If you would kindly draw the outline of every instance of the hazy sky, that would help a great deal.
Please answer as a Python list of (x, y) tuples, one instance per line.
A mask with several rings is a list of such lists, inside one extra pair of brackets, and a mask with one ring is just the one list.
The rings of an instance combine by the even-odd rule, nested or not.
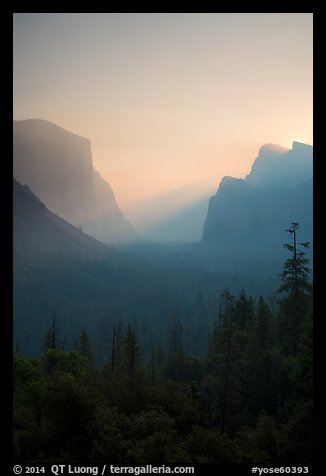
[(132, 214), (132, 204), (146, 197), (196, 182), (218, 185), (223, 175), (245, 176), (248, 172), (261, 144), (271, 142), (290, 147), (293, 140), (312, 144), (312, 14), (293, 13), (237, 14), (141, 14), (54, 14), (14, 14), (14, 119), (44, 118), (91, 140), (94, 166), (112, 186), (119, 204), (126, 213)]

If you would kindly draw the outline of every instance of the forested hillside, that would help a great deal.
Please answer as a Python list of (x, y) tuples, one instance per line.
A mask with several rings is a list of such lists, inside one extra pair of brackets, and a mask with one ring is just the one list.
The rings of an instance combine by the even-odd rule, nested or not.
[[(11, 461), (3, 474), (49, 475), (88, 474), (106, 476), (116, 474), (210, 474), (206, 464), (217, 464), (216, 476), (239, 474), (313, 474), (316, 450), (313, 455), (313, 289), (314, 255), (319, 260), (314, 243), (313, 35), (318, 13), (304, 13), (27, 13), (15, 11), (6, 22), (13, 31), (13, 174), (12, 326), (3, 334), (13, 356), (13, 381), (3, 386), (10, 392), (2, 425), (14, 452), (1, 448)], [(2, 319), (9, 321), (6, 308)]]
[(312, 462), (312, 306), (308, 264), (304, 249), (296, 240), (297, 224), (293, 223), (289, 229), (291, 240), (287, 246), (290, 256), (284, 263), (275, 314), (263, 298), (254, 299), (243, 290), (236, 296), (226, 289), (221, 293), (213, 329), (208, 336), (206, 351), (201, 357), (191, 356), (184, 347), (182, 322), (176, 313), (170, 321), (168, 342), (165, 347), (158, 339), (152, 339), (150, 358), (143, 364), (140, 336), (131, 322), (124, 324), (118, 317), (112, 324), (102, 365), (95, 365), (95, 346), (85, 330), (75, 335), (73, 350), (68, 350), (55, 313), (40, 345), (43, 349), (41, 358), (27, 358), (17, 348), (14, 354), (14, 448), (16, 460), (31, 463), (74, 463), (83, 462), (138, 464), (161, 463), (227, 463), (241, 462), (303, 465)]

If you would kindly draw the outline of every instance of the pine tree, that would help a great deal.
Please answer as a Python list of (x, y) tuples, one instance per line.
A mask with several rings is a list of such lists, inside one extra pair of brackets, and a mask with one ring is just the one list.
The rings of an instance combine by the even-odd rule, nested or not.
[(79, 338), (75, 344), (76, 349), (82, 356), (86, 358), (88, 362), (92, 365), (94, 365), (95, 361), (94, 353), (92, 347), (91, 340), (88, 334), (83, 330), (80, 335)]
[(210, 356), (210, 367), (212, 374), (213, 390), (213, 411), (215, 415), (214, 423), (218, 426), (221, 432), (236, 433), (238, 426), (250, 424), (255, 411), (255, 396), (254, 392), (257, 361), (259, 357), (259, 351), (257, 333), (255, 325), (255, 311), (253, 298), (247, 296), (243, 289), (236, 299), (227, 288), (221, 296), (218, 316), (213, 335)]
[(169, 352), (170, 356), (179, 352), (183, 349), (183, 333), (182, 324), (180, 319), (176, 312), (172, 318), (170, 323), (169, 340)]
[(56, 310), (55, 312), (54, 310), (52, 323), (45, 335), (44, 340), (43, 351), (45, 352), (49, 349), (59, 349), (60, 347), (60, 338), (58, 329), (56, 321)]
[(279, 362), (278, 353), (273, 351), (273, 320), (271, 311), (269, 307), (262, 296), (260, 296), (255, 306), (255, 335), (257, 348), (256, 353), (256, 357), (253, 363), (254, 371), (252, 379), (250, 383), (251, 401), (251, 411), (253, 419), (258, 417), (262, 410), (272, 414), (276, 409), (279, 403), (279, 396), (283, 395), (279, 388), (280, 384), (279, 373), (280, 364)]
[(298, 223), (293, 222), (288, 230), (286, 230), (293, 238), (293, 242), (291, 243), (284, 244), (284, 247), (291, 252), (291, 257), (286, 260), (283, 266), (283, 271), (280, 275), (283, 284), (279, 287), (278, 292), (286, 292), (290, 295), (297, 297), (303, 294), (306, 294), (310, 292), (311, 287), (308, 282), (309, 270), (308, 266), (309, 261), (306, 257), (306, 253), (297, 247), (301, 246), (305, 248), (309, 248), (309, 242), (297, 243), (297, 230), (299, 227)]
[(254, 309), (254, 302), (252, 297), (248, 297), (243, 289), (242, 289), (236, 302), (236, 306), (235, 311), (236, 315), (236, 319), (242, 332), (252, 327), (253, 323)]
[(253, 390), (255, 382), (255, 372), (258, 356), (258, 343), (257, 334), (255, 326), (255, 312), (254, 301), (252, 297), (247, 295), (242, 289), (235, 303), (235, 321), (234, 352), (237, 357), (237, 361), (236, 365), (240, 370), (238, 378), (238, 407), (239, 411), (238, 424), (242, 424), (249, 423), (250, 417), (252, 410), (255, 397)]
[(167, 373), (169, 377), (174, 380), (183, 381), (184, 377), (184, 369), (185, 363), (183, 343), (183, 329), (181, 321), (176, 312), (172, 318), (170, 322), (169, 339), (169, 358), (167, 364)]
[(213, 387), (214, 396), (215, 420), (220, 429), (220, 432), (223, 433), (227, 427), (227, 423), (230, 407), (230, 402), (232, 392), (234, 372), (234, 362), (235, 354), (233, 350), (235, 330), (235, 311), (234, 298), (228, 289), (225, 289), (221, 297), (220, 311), (213, 335), (213, 367), (214, 383)]
[(110, 339), (108, 347), (109, 353), (109, 364), (111, 368), (111, 373), (112, 375), (117, 372), (121, 370), (124, 366), (125, 341), (124, 331), (122, 322), (120, 317), (119, 319), (114, 321), (112, 331), (112, 335)]
[(291, 252), (291, 257), (286, 260), (283, 266), (283, 271), (280, 275), (283, 284), (276, 290), (280, 293), (286, 292), (287, 296), (279, 300), (278, 325), (278, 335), (282, 351), (287, 355), (293, 355), (297, 352), (298, 338), (301, 324), (307, 313), (311, 295), (311, 286), (308, 281), (309, 271), (308, 265), (309, 261), (306, 256), (305, 252), (298, 247), (309, 248), (309, 242), (297, 243), (297, 235), (298, 223), (292, 222), (290, 229), (285, 230), (290, 233), (293, 239), (291, 243), (283, 245), (287, 250)]
[(156, 375), (156, 364), (155, 353), (154, 349), (152, 349), (151, 356), (151, 360), (150, 364), (151, 370), (151, 381), (153, 385), (155, 383)]
[(117, 329), (116, 322), (114, 322), (113, 328), (112, 339), (111, 358), (111, 370), (112, 374), (114, 373), (114, 369), (116, 360), (117, 342)]
[(259, 346), (262, 351), (266, 351), (270, 349), (272, 345), (273, 341), (273, 328), (272, 315), (270, 310), (262, 296), (259, 297), (258, 303), (256, 307), (256, 324)]
[(58, 329), (56, 321), (56, 311), (54, 311), (52, 323), (45, 335), (44, 340), (43, 350), (44, 354), (44, 368), (47, 375), (52, 374), (55, 368), (56, 364), (55, 350), (60, 349), (60, 338)]
[(125, 345), (126, 364), (129, 375), (131, 375), (134, 369), (139, 365), (140, 361), (141, 352), (140, 347), (136, 338), (135, 332), (133, 327), (128, 323)]
[(311, 308), (301, 326), (298, 345), (298, 352), (295, 359), (294, 367), (292, 377), (292, 387), (293, 391), (292, 398), (289, 405), (289, 420), (287, 426), (287, 430), (291, 457), (296, 461), (300, 461), (300, 463), (310, 463), (313, 459), (312, 449), (313, 443), (313, 313)]

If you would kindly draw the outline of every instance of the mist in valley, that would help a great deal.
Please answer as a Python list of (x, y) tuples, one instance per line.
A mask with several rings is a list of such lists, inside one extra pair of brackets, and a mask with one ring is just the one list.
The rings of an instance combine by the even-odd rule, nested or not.
[(312, 462), (312, 395), (313, 157), (311, 112), (312, 14), (36, 14), (14, 13), (13, 222), (13, 271), (14, 461), (31, 465), (72, 463), (134, 465), (159, 464), (245, 464), (309, 466)]

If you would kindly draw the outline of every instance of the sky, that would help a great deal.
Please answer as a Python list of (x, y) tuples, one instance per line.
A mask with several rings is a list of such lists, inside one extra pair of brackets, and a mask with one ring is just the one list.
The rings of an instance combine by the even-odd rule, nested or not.
[(312, 99), (313, 55), (313, 13), (207, 13), (153, 14), (81, 13), (14, 13), (13, 18), (13, 119), (43, 118), (91, 140), (94, 166), (112, 186), (119, 205), (129, 219), (136, 219), (142, 204), (150, 198), (179, 188), (204, 192), (215, 190), (224, 175), (243, 177), (248, 174), (261, 144), (276, 143), (290, 148), (294, 140), (313, 145)]

